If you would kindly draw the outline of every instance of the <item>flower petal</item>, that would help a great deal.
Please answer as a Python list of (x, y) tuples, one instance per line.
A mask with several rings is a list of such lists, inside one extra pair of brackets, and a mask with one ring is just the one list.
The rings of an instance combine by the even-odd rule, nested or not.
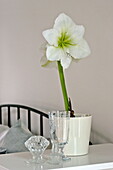
[(80, 59), (88, 56), (91, 52), (89, 47), (87, 43), (83, 38), (81, 41), (80, 40), (76, 46), (70, 46), (69, 51), (70, 51), (70, 55), (76, 59)]
[(58, 46), (57, 40), (58, 34), (57, 30), (53, 29), (49, 29), (49, 30), (42, 31), (44, 32), (42, 33), (47, 42), (51, 45)]
[(75, 41), (82, 39), (80, 38), (84, 38), (83, 37), (85, 30), (84, 26), (80, 25), (76, 25), (70, 17), (63, 13), (61, 14), (57, 17), (55, 21), (54, 28), (55, 29), (60, 33), (63, 32), (67, 32), (67, 33), (70, 37), (71, 40), (72, 38), (72, 42), (75, 43), (77, 42)]
[(48, 46), (47, 49), (46, 53), (47, 59), (51, 61), (56, 61), (54, 60), (59, 61), (61, 59), (64, 54), (63, 55), (63, 50), (59, 48), (52, 46)]
[(83, 38), (83, 37), (85, 30), (84, 26), (80, 25), (76, 25), (75, 27), (71, 28), (70, 29), (70, 36), (74, 43), (76, 44), (77, 41)]
[(54, 26), (54, 29), (61, 31), (66, 31), (66, 29), (68, 29), (74, 26), (75, 26), (75, 24), (71, 18), (65, 14), (63, 13), (62, 13), (56, 18)]
[(72, 60), (72, 57), (68, 55), (67, 56), (62, 58), (61, 60), (61, 64), (64, 69), (67, 69), (69, 66)]

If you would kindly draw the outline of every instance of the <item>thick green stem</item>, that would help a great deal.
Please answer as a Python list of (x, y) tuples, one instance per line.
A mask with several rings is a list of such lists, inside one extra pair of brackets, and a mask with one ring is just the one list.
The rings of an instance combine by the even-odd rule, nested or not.
[(63, 68), (61, 65), (60, 61), (56, 62), (58, 63), (58, 68), (60, 79), (61, 86), (64, 100), (65, 108), (66, 111), (70, 110), (69, 109), (69, 104), (67, 92), (66, 88), (64, 75)]

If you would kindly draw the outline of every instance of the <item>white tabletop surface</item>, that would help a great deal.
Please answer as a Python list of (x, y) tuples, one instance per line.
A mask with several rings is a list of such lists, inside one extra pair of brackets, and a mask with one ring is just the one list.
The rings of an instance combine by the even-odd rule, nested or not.
[[(88, 154), (83, 156), (71, 157), (71, 161), (64, 161), (59, 165), (53, 165), (45, 163), (44, 165), (35, 165), (27, 164), (26, 161), (27, 160), (31, 158), (31, 154), (29, 152), (25, 152), (10, 154), (6, 154), (0, 155), (0, 170), (43, 170), (47, 169), (64, 170), (100, 170), (104, 169), (108, 170), (113, 170), (113, 144), (102, 144), (100, 145), (93, 145), (89, 147), (89, 152)], [(48, 152), (50, 151), (46, 151), (46, 155)]]

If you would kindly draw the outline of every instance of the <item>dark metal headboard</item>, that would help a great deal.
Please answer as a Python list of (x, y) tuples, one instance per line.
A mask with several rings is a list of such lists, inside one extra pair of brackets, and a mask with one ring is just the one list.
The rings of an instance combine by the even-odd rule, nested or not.
[(17, 119), (20, 119), (20, 109), (25, 109), (27, 111), (28, 117), (28, 128), (31, 132), (31, 112), (33, 112), (40, 115), (40, 135), (43, 136), (43, 117), (49, 118), (47, 117), (49, 116), (45, 113), (34, 108), (32, 108), (28, 106), (16, 104), (3, 104), (1, 105), (0, 106), (0, 124), (2, 124), (2, 117), (3, 111), (2, 113), (2, 108), (7, 108), (8, 120), (8, 126), (11, 127), (11, 108), (15, 108), (17, 109), (16, 113), (17, 111)]

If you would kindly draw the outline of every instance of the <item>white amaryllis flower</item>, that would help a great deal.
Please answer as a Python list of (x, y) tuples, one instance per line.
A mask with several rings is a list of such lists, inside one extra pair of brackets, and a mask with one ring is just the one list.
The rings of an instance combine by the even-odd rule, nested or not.
[(77, 59), (77, 60), (88, 56), (90, 53), (90, 49), (87, 43), (83, 38), (84, 32), (85, 30), (83, 26), (81, 25), (77, 25), (73, 22), (71, 18), (63, 13), (61, 13), (56, 19), (54, 24), (53, 29), (51, 29), (43, 31), (43, 35), (47, 42), (48, 43), (46, 51), (46, 56), (48, 61), (60, 61), (64, 69), (69, 67), (70, 63), (71, 63), (72, 59)]

